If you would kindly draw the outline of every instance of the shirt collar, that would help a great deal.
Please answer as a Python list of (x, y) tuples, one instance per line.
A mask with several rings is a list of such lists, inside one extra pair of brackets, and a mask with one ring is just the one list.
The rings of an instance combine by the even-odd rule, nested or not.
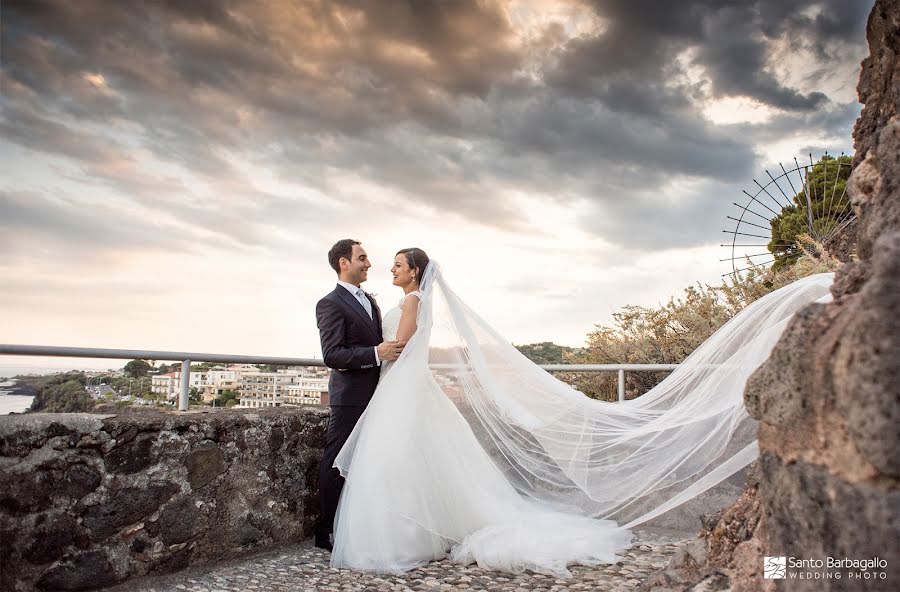
[(355, 297), (357, 293), (361, 288), (352, 284), (339, 280), (336, 282), (347, 290)]

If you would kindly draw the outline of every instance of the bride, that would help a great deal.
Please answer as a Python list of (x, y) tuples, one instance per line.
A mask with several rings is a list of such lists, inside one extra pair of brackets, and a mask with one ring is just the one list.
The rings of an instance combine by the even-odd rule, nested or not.
[(631, 546), (633, 527), (661, 519), (678, 506), (698, 513), (711, 508), (682, 503), (705, 499), (700, 495), (748, 465), (757, 455), (754, 423), (743, 408), (742, 393), (747, 378), (766, 358), (792, 315), (808, 303), (829, 298), (830, 273), (805, 278), (755, 301), (720, 329), (659, 385), (638, 399), (617, 403), (592, 400), (530, 362), (454, 294), (436, 264), (420, 248), (398, 251), (392, 270), (394, 284), (405, 291), (399, 305), (383, 315), (384, 340), (409, 340), (397, 362), (383, 364), (378, 388), (334, 464), (346, 479), (335, 519), (331, 566), (397, 574), (449, 555), (453, 562), (516, 573), (526, 570), (562, 577), (569, 577), (568, 564), (593, 565), (618, 561), (617, 553)]

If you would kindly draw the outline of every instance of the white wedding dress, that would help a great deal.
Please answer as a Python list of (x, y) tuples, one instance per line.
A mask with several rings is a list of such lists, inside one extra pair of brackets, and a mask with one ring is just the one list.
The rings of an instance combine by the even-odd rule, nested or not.
[[(377, 390), (334, 464), (346, 478), (334, 524), (332, 566), (396, 574), (449, 555), (454, 562), (515, 573), (527, 570), (562, 577), (570, 575), (567, 565), (611, 563), (633, 542), (629, 528), (694, 497), (755, 459), (755, 437), (742, 441), (746, 431), (738, 429), (747, 418), (741, 396), (746, 378), (765, 358), (791, 316), (802, 307), (827, 295), (831, 276), (797, 282), (801, 287), (772, 293), (741, 312), (654, 390), (635, 400), (615, 404), (589, 399), (527, 360), (456, 297), (433, 262), (426, 271), (415, 332), (397, 362), (385, 365)], [(383, 315), (384, 339), (394, 339), (401, 315), (399, 306)]]
[[(382, 367), (382, 380), (350, 440), (355, 444), (343, 448), (335, 463), (346, 478), (335, 521), (331, 566), (398, 574), (449, 554), (454, 562), (510, 572), (532, 571), (564, 577), (569, 575), (566, 564), (593, 565), (617, 561), (616, 552), (629, 546), (631, 534), (613, 522), (554, 511), (545, 505), (525, 500), (511, 485), (478, 442), (469, 424), (428, 372), (420, 373), (421, 381), (393, 385), (387, 381), (393, 363)], [(399, 305), (383, 316), (383, 339), (395, 340), (401, 314)]]

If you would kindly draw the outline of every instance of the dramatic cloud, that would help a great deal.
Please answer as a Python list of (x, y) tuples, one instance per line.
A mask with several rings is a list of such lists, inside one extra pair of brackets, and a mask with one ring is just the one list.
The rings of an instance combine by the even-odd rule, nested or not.
[[(100, 0), (1, 3), (3, 71), (0, 75), (0, 155), (7, 169), (0, 185), (0, 251), (19, 262), (4, 273), (67, 262), (75, 274), (86, 261), (118, 261), (153, 253), (178, 266), (178, 253), (217, 260), (252, 257), (319, 266), (323, 245), (352, 232), (393, 237), (401, 229), (439, 223), (441, 230), (476, 228), (485, 248), (502, 259), (512, 236), (581, 237), (566, 257), (596, 247), (607, 262), (632, 263), (679, 250), (687, 253), (716, 243), (731, 202), (764, 169), (805, 150), (850, 151), (850, 128), (859, 111), (854, 88), (865, 49), (864, 24), (871, 3), (830, 0), (595, 0), (488, 0), (476, 2), (220, 1), (112, 3)], [(552, 299), (565, 292), (536, 278), (533, 293)], [(436, 242), (441, 233), (423, 233), (422, 237)]]

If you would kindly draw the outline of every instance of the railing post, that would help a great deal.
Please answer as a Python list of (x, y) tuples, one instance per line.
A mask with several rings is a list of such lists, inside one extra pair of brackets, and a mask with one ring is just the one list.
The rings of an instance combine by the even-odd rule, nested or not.
[(618, 371), (618, 398), (619, 402), (623, 402), (625, 399), (625, 371), (622, 367)]
[(189, 407), (189, 396), (190, 374), (190, 360), (187, 359), (182, 362), (181, 379), (181, 389), (178, 408), (179, 411), (186, 411)]

